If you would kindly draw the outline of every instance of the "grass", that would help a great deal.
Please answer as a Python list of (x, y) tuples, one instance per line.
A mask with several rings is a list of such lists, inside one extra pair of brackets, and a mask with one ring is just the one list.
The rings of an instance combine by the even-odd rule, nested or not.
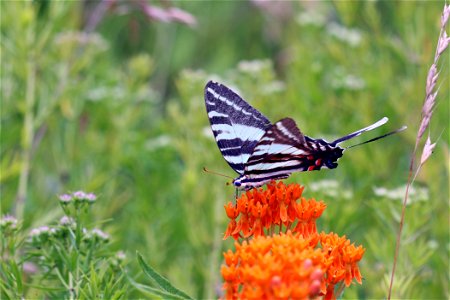
[[(390, 138), (346, 152), (335, 170), (294, 174), (287, 181), (305, 184), (305, 197), (323, 199), (328, 207), (319, 224), (319, 230), (339, 232), (367, 248), (360, 268), (364, 278), (363, 286), (355, 285), (345, 291), (344, 298), (381, 298), (387, 295), (402, 204), (395, 191), (404, 189), (425, 93), (425, 82), (434, 54), (443, 2), (372, 2), (286, 3), (277, 15), (250, 2), (173, 2), (197, 18), (196, 28), (173, 22), (149, 22), (140, 10), (134, 8), (125, 14), (106, 13), (92, 33), (86, 33), (85, 18), (90, 11), (77, 2), (3, 2), (1, 24), (1, 214), (14, 214), (19, 219), (24, 241), (31, 229), (54, 222), (62, 216), (56, 195), (79, 190), (94, 192), (99, 196), (86, 225), (97, 224), (111, 235), (111, 251), (126, 251), (128, 273), (136, 282), (146, 282), (135, 255), (138, 250), (146, 262), (193, 298), (214, 298), (220, 283), (220, 267), (223, 251), (233, 247), (231, 240), (221, 241), (227, 224), (223, 206), (234, 197), (234, 189), (226, 186), (223, 178), (203, 173), (203, 167), (234, 176), (212, 140), (203, 101), (203, 88), (208, 80), (215, 79), (237, 89), (244, 98), (273, 121), (289, 116), (295, 119), (307, 136), (332, 139), (370, 124), (386, 115), (391, 121), (379, 131), (388, 131), (406, 124), (410, 129)], [(412, 193), (407, 210), (392, 298), (448, 298), (448, 214), (449, 76), (447, 68), (449, 57), (447, 52), (441, 57), (438, 101), (428, 132), (435, 138), (441, 135), (433, 154), (418, 176), (414, 187), (424, 191), (425, 197)], [(36, 290), (26, 281), (20, 292), (32, 298)], [(143, 297), (138, 290), (128, 289), (126, 297)], [(385, 188), (385, 193), (376, 193), (375, 188)], [(8, 272), (2, 267), (2, 279)]]

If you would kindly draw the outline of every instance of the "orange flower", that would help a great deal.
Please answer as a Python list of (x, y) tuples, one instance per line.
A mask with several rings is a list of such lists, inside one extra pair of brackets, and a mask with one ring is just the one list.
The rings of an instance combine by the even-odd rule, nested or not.
[(267, 237), (262, 236), (253, 238), (249, 243), (245, 241), (241, 244), (236, 243), (236, 249), (235, 253), (228, 251), (225, 255), (225, 263), (221, 270), (224, 281), (225, 299), (306, 299), (313, 298), (319, 295), (324, 279), (324, 272), (327, 268), (327, 259), (320, 249), (313, 249), (318, 242), (318, 235), (307, 238), (289, 233)]
[(292, 184), (286, 185), (282, 182), (276, 183), (273, 181), (267, 185), (267, 191), (260, 188), (245, 192), (236, 202), (236, 206), (229, 202), (225, 207), (226, 211), (230, 221), (224, 236), (225, 239), (232, 235), (236, 240), (242, 237), (258, 236), (273, 232), (278, 225), (280, 232), (284, 226), (286, 231), (290, 229), (295, 233), (299, 233), (306, 237), (311, 235), (317, 232), (316, 225), (316, 220), (323, 212), (326, 206), (322, 201), (317, 201), (314, 199), (307, 200), (301, 197), (304, 187), (298, 184)]
[(289, 231), (287, 234), (275, 235), (271, 237), (255, 237), (249, 242), (235, 243), (236, 249), (234, 253), (230, 250), (224, 254), (225, 262), (221, 270), (224, 281), (225, 299), (307, 299), (322, 296), (326, 299), (336, 299), (335, 286), (344, 284), (348, 287), (354, 279), (361, 284), (361, 276), (357, 264), (362, 257), (365, 250), (361, 246), (355, 247), (345, 236), (341, 237), (333, 233), (327, 234), (323, 233), (311, 235), (305, 238), (300, 233), (294, 234)]
[(361, 245), (357, 247), (348, 240), (347, 240), (345, 236), (341, 237), (334, 233), (327, 234), (323, 232), (319, 234), (320, 243), (325, 255), (330, 259), (331, 263), (330, 267), (326, 270), (326, 281), (328, 285), (327, 290), (327, 299), (334, 299), (333, 294), (334, 286), (344, 280), (345, 286), (348, 287), (354, 278), (360, 284), (362, 283), (361, 276), (357, 263), (361, 260), (365, 250)]
[(237, 226), (237, 223), (235, 219), (237, 218), (238, 214), (238, 212), (235, 206), (230, 203), (229, 204), (225, 206), (226, 213), (227, 215), (231, 220), (227, 227), (227, 229), (225, 233), (224, 239), (228, 238), (229, 236), (233, 236), (233, 238), (237, 239), (240, 237), (239, 233), (237, 234), (233, 234)]
[[(322, 202), (301, 197), (304, 188), (300, 185), (270, 182), (265, 189), (254, 189), (243, 194), (234, 204), (229, 203), (224, 207), (230, 220), (224, 238), (231, 236), (236, 240), (243, 237), (247, 239), (241, 243), (235, 242), (236, 252), (229, 251), (224, 254), (225, 262), (221, 269), (224, 282), (225, 299), (309, 299), (321, 296), (325, 299), (336, 299), (342, 292), (344, 287), (350, 286), (354, 279), (361, 285), (362, 281), (358, 264), (366, 250), (361, 246), (356, 247), (344, 236), (340, 237), (336, 234), (317, 233), (316, 222), (327, 206)], [(285, 230), (286, 234), (275, 234), (276, 225), (280, 231)], [(248, 241), (249, 236), (254, 238)]]
[(325, 210), (326, 206), (322, 201), (317, 202), (315, 199), (306, 200), (305, 198), (302, 198), (300, 203), (296, 203), (296, 207), (298, 222), (293, 232), (299, 232), (304, 236), (308, 236), (312, 234), (317, 232), (316, 224), (316, 220), (320, 217), (324, 210)]

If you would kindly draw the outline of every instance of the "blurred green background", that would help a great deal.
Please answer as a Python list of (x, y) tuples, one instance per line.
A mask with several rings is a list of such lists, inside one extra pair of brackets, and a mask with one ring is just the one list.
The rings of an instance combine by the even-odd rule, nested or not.
[[(426, 74), (433, 60), (444, 2), (369, 1), (294, 2), (230, 1), (35, 1), (23, 2), (1, 1), (1, 214), (12, 213), (23, 219), (25, 229), (40, 225), (59, 217), (57, 195), (69, 191), (84, 190), (99, 195), (93, 222), (99, 222), (112, 235), (114, 247), (127, 253), (129, 273), (138, 281), (143, 281), (134, 253), (138, 250), (154, 268), (170, 279), (173, 284), (197, 298), (215, 298), (220, 290), (220, 267), (223, 251), (234, 246), (232, 240), (221, 241), (227, 222), (223, 205), (234, 198), (234, 188), (225, 185), (225, 178), (203, 173), (202, 166), (235, 177), (222, 157), (212, 137), (204, 106), (203, 87), (210, 78), (230, 86), (272, 121), (292, 116), (306, 135), (317, 138), (333, 139), (389, 116), (390, 123), (358, 140), (358, 142), (407, 124), (408, 130), (390, 138), (346, 152), (337, 169), (294, 174), (288, 181), (306, 185), (304, 197), (324, 200), (328, 207), (319, 223), (319, 230), (337, 232), (368, 248), (360, 268), (365, 281), (346, 290), (344, 299), (386, 297), (402, 200), (425, 92)], [(418, 177), (408, 207), (393, 298), (449, 298), (449, 239), (449, 56), (447, 51), (441, 60), (438, 104), (429, 130), (432, 140), (440, 139), (433, 155)], [(143, 297), (136, 291), (130, 291), (129, 297)]]

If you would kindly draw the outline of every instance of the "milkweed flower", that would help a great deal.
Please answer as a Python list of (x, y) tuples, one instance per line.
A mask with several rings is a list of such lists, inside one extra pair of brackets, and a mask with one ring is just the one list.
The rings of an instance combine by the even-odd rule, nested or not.
[(324, 284), (324, 277), (325, 271), (330, 263), (322, 251), (310, 246), (318, 244), (318, 235), (303, 239), (298, 237), (289, 231), (287, 234), (276, 235), (271, 237), (259, 236), (248, 242), (244, 241), (242, 244), (236, 243), (236, 252), (229, 250), (224, 255), (226, 264), (222, 265), (221, 271), (224, 281), (225, 299), (304, 299), (313, 298), (319, 295)]
[(225, 262), (222, 266), (221, 271), (224, 281), (225, 299), (309, 299), (322, 296), (326, 299), (336, 299), (334, 290), (337, 285), (343, 284), (347, 287), (355, 280), (361, 285), (361, 275), (357, 264), (361, 259), (365, 250), (362, 246), (355, 247), (345, 236), (341, 237), (333, 233), (327, 233), (313, 234), (308, 237), (304, 237), (299, 233), (288, 231), (287, 235), (283, 233), (270, 236), (263, 236), (255, 237), (248, 242), (235, 243), (236, 252), (229, 250), (224, 254)]
[[(224, 282), (225, 299), (312, 299), (321, 296), (325, 299), (336, 299), (345, 287), (349, 287), (354, 280), (361, 285), (362, 279), (358, 264), (366, 250), (361, 246), (355, 246), (345, 236), (341, 237), (334, 233), (317, 232), (316, 221), (327, 207), (323, 202), (302, 198), (303, 186), (296, 184), (288, 184), (271, 182), (266, 189), (254, 189), (243, 194), (234, 204), (228, 203), (225, 207), (226, 214), (230, 220), (224, 238), (232, 237), (236, 240), (234, 252), (230, 250), (224, 254), (225, 262), (221, 269)], [(237, 242), (242, 238), (246, 238), (244, 242)], [(275, 232), (276, 225), (280, 229)], [(282, 232), (283, 227), (287, 233)]]
[(247, 238), (251, 236), (257, 237), (274, 231), (277, 225), (280, 231), (283, 225), (286, 230), (292, 230), (293, 233), (299, 233), (304, 236), (308, 236), (317, 232), (316, 225), (316, 219), (320, 217), (326, 206), (324, 202), (313, 199), (307, 200), (301, 197), (304, 187), (298, 184), (292, 184), (286, 185), (282, 182), (275, 183), (274, 181), (267, 185), (267, 189), (255, 189), (245, 192), (236, 202), (236, 204), (228, 203), (225, 207), (226, 212), (230, 222), (225, 233), (224, 238), (225, 239), (231, 236), (236, 240), (242, 237)]
[(325, 299), (334, 299), (334, 287), (339, 284), (344, 283), (346, 287), (349, 287), (354, 278), (359, 284), (362, 284), (362, 277), (357, 263), (361, 260), (365, 250), (361, 245), (357, 247), (353, 244), (344, 236), (340, 237), (334, 233), (327, 233), (321, 232), (319, 236), (321, 247), (323, 252), (328, 258), (331, 263), (326, 271), (326, 280), (327, 290)]

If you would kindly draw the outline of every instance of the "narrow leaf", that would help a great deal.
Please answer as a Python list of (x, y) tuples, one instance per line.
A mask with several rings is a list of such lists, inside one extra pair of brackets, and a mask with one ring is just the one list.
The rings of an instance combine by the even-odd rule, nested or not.
[(128, 279), (132, 286), (133, 286), (138, 290), (149, 295), (154, 296), (162, 297), (164, 299), (185, 299), (184, 297), (180, 297), (180, 296), (168, 293), (159, 289), (154, 288), (146, 285), (135, 282), (134, 280), (129, 277), (128, 278)]
[(24, 293), (23, 292), (23, 288), (22, 275), (18, 265), (17, 265), (15, 261), (11, 260), (10, 262), (13, 275), (14, 273), (15, 280), (17, 287), (17, 292), (20, 294)]
[(138, 261), (145, 274), (151, 278), (157, 285), (165, 291), (171, 294), (176, 295), (182, 298), (187, 299), (193, 299), (185, 293), (173, 286), (168, 280), (158, 273), (155, 270), (145, 263), (142, 256), (137, 251)]
[(27, 284), (27, 287), (29, 287), (37, 289), (44, 291), (53, 292), (62, 292), (67, 291), (67, 289), (60, 287), (53, 287), (36, 284)]

